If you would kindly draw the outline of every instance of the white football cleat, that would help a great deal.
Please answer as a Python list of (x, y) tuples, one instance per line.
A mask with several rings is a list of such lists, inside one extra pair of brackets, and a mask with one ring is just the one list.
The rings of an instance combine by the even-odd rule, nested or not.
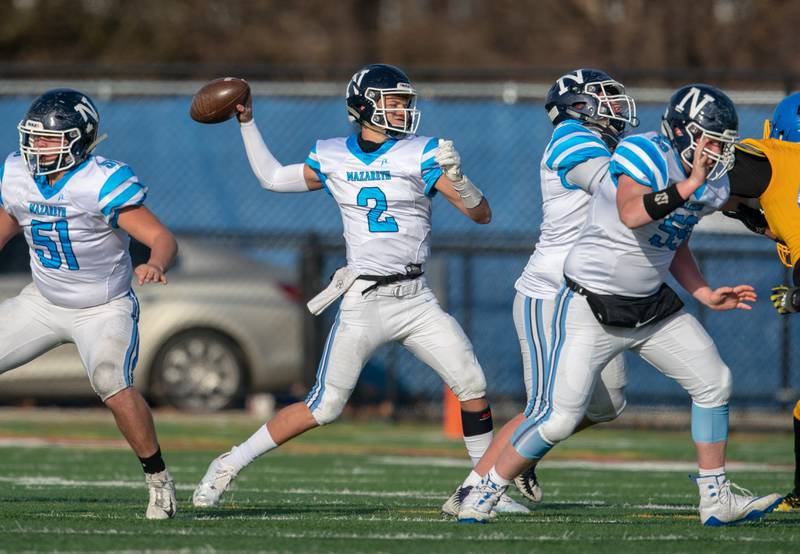
[(538, 480), (535, 471), (535, 466), (532, 466), (514, 479), (514, 484), (522, 496), (535, 504), (541, 503), (543, 496), (542, 488)]
[(458, 516), (458, 523), (485, 523), (496, 517), (495, 506), (506, 491), (507, 486), (501, 486), (493, 482), (487, 475), (473, 488), (462, 502)]
[(459, 486), (441, 507), (442, 515), (447, 516), (457, 517), (462, 503), (473, 487), (469, 486), (463, 487)]
[(696, 480), (701, 489), (701, 496), (699, 508), (701, 523), (707, 526), (723, 526), (758, 520), (766, 514), (774, 510), (782, 500), (782, 495), (774, 493), (764, 496), (754, 496), (751, 492), (732, 483), (723, 476), (699, 477)]
[(507, 494), (503, 493), (494, 507), (495, 512), (498, 514), (522, 514), (532, 512), (529, 508), (513, 499)]
[(193, 495), (192, 499), (194, 507), (213, 507), (218, 503), (220, 498), (229, 486), (238, 473), (233, 466), (225, 463), (224, 459), (230, 452), (226, 452), (213, 460), (209, 466), (205, 474), (195, 489)]
[(149, 502), (146, 511), (146, 519), (167, 519), (173, 517), (176, 511), (177, 504), (176, 499), (175, 485), (167, 469), (163, 471), (153, 474), (145, 474), (147, 487), (149, 492)]

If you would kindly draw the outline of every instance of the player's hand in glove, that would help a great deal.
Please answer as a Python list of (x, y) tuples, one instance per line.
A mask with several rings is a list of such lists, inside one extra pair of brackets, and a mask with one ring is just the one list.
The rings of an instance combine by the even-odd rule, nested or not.
[(739, 203), (735, 210), (728, 210), (722, 212), (724, 216), (739, 220), (750, 230), (755, 233), (763, 235), (768, 228), (768, 223), (762, 211), (757, 209), (752, 208), (743, 203)]
[(461, 168), (461, 156), (455, 148), (453, 141), (449, 140), (439, 139), (438, 149), (434, 157), (435, 160), (449, 180), (454, 183), (461, 181), (463, 176)]
[(773, 287), (770, 299), (780, 315), (784, 315), (800, 311), (800, 287), (790, 288), (784, 285)]

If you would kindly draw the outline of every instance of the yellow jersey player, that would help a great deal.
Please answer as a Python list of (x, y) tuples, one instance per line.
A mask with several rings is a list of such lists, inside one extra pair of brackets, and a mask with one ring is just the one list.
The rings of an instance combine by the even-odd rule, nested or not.
[[(757, 198), (761, 206), (761, 211), (740, 203), (735, 212), (724, 212), (729, 216), (739, 219), (754, 232), (764, 234), (777, 241), (778, 254), (783, 264), (792, 269), (793, 287), (782, 285), (773, 288), (771, 299), (780, 314), (800, 312), (800, 177), (800, 93), (794, 93), (783, 100), (777, 105), (771, 121), (765, 121), (763, 139), (746, 139), (737, 145), (735, 166), (729, 173), (732, 195), (744, 198)], [(794, 488), (775, 510), (781, 511), (800, 511), (800, 399), (793, 409), (795, 468)]]

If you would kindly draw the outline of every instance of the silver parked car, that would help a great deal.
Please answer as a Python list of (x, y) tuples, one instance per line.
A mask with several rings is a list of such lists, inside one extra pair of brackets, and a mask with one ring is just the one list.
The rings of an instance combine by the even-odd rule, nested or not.
[[(193, 410), (216, 410), (238, 405), (247, 393), (284, 391), (302, 380), (302, 304), (292, 276), (278, 268), (256, 262), (236, 250), (180, 238), (180, 251), (175, 267), (168, 273), (169, 285), (133, 286), (141, 304), (139, 360), (134, 374), (136, 387), (157, 403)], [(0, 398), (74, 398), (94, 396), (75, 347), (67, 343), (23, 366), (0, 375)], [(23, 269), (28, 257), (25, 251), (18, 243), (16, 249), (8, 248), (0, 253), (5, 263), (0, 265), (0, 302), (15, 295), (31, 281), (30, 272)], [(8, 256), (26, 259), (8, 263)]]

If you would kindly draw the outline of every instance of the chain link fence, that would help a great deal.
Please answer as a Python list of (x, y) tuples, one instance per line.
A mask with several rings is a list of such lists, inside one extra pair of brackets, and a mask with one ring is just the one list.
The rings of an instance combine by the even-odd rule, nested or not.
[[(433, 201), (433, 257), (427, 271), (442, 304), (462, 323), (485, 370), (491, 397), (524, 398), (520, 353), (511, 314), (515, 282), (533, 248), (541, 218), (539, 161), (552, 129), (541, 104), (546, 85), (445, 83), (420, 87), (422, 118), (419, 134), (453, 139), (462, 156), (464, 170), (489, 198), (494, 216), (490, 226), (475, 226), (440, 197)], [(340, 214), (328, 194), (270, 194), (261, 190), (249, 167), (236, 124), (199, 125), (187, 117), (191, 94), (201, 83), (84, 82), (71, 84), (95, 97), (101, 114), (101, 130), (111, 137), (98, 148), (98, 154), (127, 162), (149, 187), (148, 205), (174, 232), (226, 243), (259, 259), (286, 267), (306, 291), (321, 288), (332, 271), (344, 262)], [(800, 361), (793, 346), (800, 338), (800, 318), (778, 317), (768, 301), (769, 289), (787, 278), (770, 241), (746, 234), (736, 223), (716, 215), (698, 225), (691, 244), (710, 284), (754, 284), (761, 298), (751, 312), (713, 313), (701, 310), (693, 300), (685, 298), (688, 310), (698, 316), (711, 334), (734, 374), (734, 398), (741, 403), (777, 406), (792, 399), (800, 384)], [(255, 119), (274, 155), (285, 164), (303, 161), (316, 140), (352, 133), (345, 114), (342, 83), (254, 83)], [(388, 346), (379, 351), (365, 369), (355, 398), (366, 402), (387, 399), (399, 402), (440, 399), (443, 385), (435, 373), (398, 346)], [(641, 360), (630, 356), (628, 392), (632, 403), (688, 403), (686, 393)], [(32, 98), (49, 87), (50, 83), (0, 83), (0, 117), (7, 132), (0, 134), (0, 150), (15, 151), (17, 138), (12, 126), (20, 120)], [(731, 94), (739, 106), (741, 136), (761, 136), (763, 121), (783, 94), (779, 91), (744, 91)], [(639, 104), (640, 130), (656, 130), (670, 90), (631, 89)], [(312, 379), (318, 351), (334, 313), (306, 321), (305, 380)]]

